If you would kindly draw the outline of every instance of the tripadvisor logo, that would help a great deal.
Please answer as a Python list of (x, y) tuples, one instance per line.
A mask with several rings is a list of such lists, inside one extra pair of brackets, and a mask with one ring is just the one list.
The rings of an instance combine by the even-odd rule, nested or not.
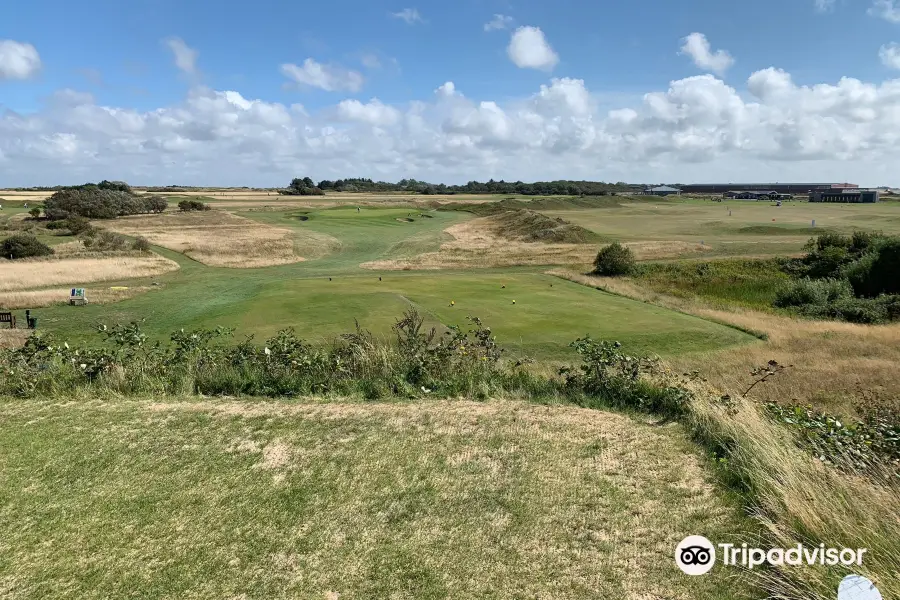
[(694, 535), (686, 538), (680, 542), (676, 548), (675, 557), (676, 563), (683, 572), (689, 575), (703, 575), (712, 569), (715, 563), (716, 557), (716, 551), (714, 545), (706, 538), (702, 536)]
[(748, 547), (747, 543), (739, 545), (728, 543), (714, 544), (704, 536), (692, 535), (681, 541), (676, 547), (675, 560), (678, 567), (687, 575), (702, 575), (710, 571), (716, 563), (717, 554), (724, 566), (738, 566), (751, 570), (762, 565), (783, 566), (817, 565), (832, 566), (841, 565), (846, 567), (862, 565), (863, 557), (868, 549), (826, 548), (825, 544), (810, 547), (800, 544), (791, 548), (774, 548), (767, 550)]

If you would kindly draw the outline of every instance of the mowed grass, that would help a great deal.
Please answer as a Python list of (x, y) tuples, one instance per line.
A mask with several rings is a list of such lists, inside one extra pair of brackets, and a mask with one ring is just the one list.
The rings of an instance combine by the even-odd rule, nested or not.
[[(181, 270), (152, 279), (162, 285), (152, 293), (105, 306), (47, 307), (39, 312), (41, 327), (68, 341), (97, 340), (96, 325), (141, 321), (143, 330), (158, 340), (179, 329), (234, 327), (238, 336), (253, 335), (260, 342), (283, 328), (292, 327), (306, 340), (325, 343), (353, 329), (355, 320), (378, 336), (392, 336), (391, 325), (412, 305), (428, 316), (431, 326), (467, 325), (466, 316), (480, 317), (512, 353), (539, 360), (572, 360), (569, 343), (584, 335), (620, 341), (633, 351), (658, 353), (664, 356), (714, 349), (750, 342), (753, 338), (737, 330), (658, 307), (611, 295), (525, 269), (424, 272), (372, 272), (360, 268), (361, 263), (440, 247), (447, 227), (472, 217), (464, 212), (426, 212), (404, 209), (346, 208), (308, 211), (265, 211), (241, 213), (255, 220), (295, 234), (295, 240), (321, 239), (332, 240), (319, 258), (294, 264), (236, 271), (199, 264), (173, 252), (158, 251), (180, 263)], [(132, 285), (149, 285), (147, 279), (133, 281)]]
[[(847, 233), (857, 230), (879, 230), (888, 233), (900, 233), (900, 203), (859, 204), (839, 204), (796, 202), (786, 202), (779, 208), (768, 202), (694, 200), (628, 203), (623, 197), (623, 205), (609, 208), (540, 211), (551, 216), (560, 217), (593, 231), (607, 239), (619, 241), (676, 240), (705, 244), (709, 249), (705, 256), (767, 256), (799, 253), (809, 237), (829, 231)], [(817, 222), (815, 228), (811, 227), (813, 219)]]
[(294, 402), (125, 401), (62, 403), (0, 400), (0, 512), (0, 596), (12, 599), (77, 598), (297, 598), (301, 599), (370, 598), (416, 599), (473, 598), (635, 599), (660, 598), (727, 600), (753, 597), (734, 569), (718, 569), (704, 577), (685, 577), (673, 563), (674, 547), (686, 534), (701, 534), (723, 542), (748, 540), (750, 527), (737, 508), (719, 496), (679, 425), (659, 427), (620, 415), (583, 409), (506, 401), (403, 404)]
[(42, 322), (62, 339), (96, 338), (95, 324), (146, 319), (141, 326), (149, 334), (160, 337), (179, 329), (234, 327), (240, 336), (253, 334), (260, 341), (286, 327), (293, 327), (302, 338), (316, 342), (330, 342), (340, 334), (353, 331), (355, 320), (378, 336), (392, 336), (391, 327), (407, 308), (414, 307), (427, 316), (431, 326), (467, 325), (466, 316), (477, 316), (493, 329), (500, 343), (516, 354), (537, 359), (570, 360), (574, 357), (567, 344), (584, 335), (620, 341), (633, 351), (658, 353), (664, 356), (719, 348), (753, 341), (752, 337), (735, 329), (540, 274), (526, 272), (427, 274), (405, 273), (308, 279), (273, 278), (261, 281), (243, 278), (195, 279), (193, 284), (169, 285), (151, 295), (140, 296), (111, 306), (55, 307), (41, 310)]

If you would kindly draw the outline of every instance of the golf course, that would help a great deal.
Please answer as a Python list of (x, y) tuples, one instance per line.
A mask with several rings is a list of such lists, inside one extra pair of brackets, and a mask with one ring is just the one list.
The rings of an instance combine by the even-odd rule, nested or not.
[[(405, 271), (376, 272), (359, 266), (368, 261), (406, 257), (439, 249), (447, 228), (472, 216), (458, 211), (413, 212), (403, 208), (364, 208), (311, 210), (238, 212), (241, 216), (293, 232), (298, 255), (302, 256), (311, 241), (326, 239), (316, 258), (279, 266), (245, 269), (211, 267), (165, 249), (158, 250), (161, 255), (178, 263), (179, 269), (153, 279), (159, 288), (112, 305), (52, 306), (40, 310), (41, 328), (65, 340), (81, 340), (94, 334), (97, 325), (141, 320), (146, 333), (163, 338), (176, 329), (231, 327), (240, 335), (253, 335), (261, 339), (292, 326), (302, 338), (321, 343), (353, 328), (355, 320), (377, 335), (389, 336), (396, 317), (412, 305), (428, 316), (429, 325), (459, 325), (470, 315), (481, 318), (511, 350), (533, 359), (561, 359), (571, 354), (567, 344), (581, 335), (617, 340), (636, 351), (671, 355), (753, 342), (755, 338), (737, 329), (603, 292), (544, 274), (545, 267), (488, 268), (475, 270)], [(147, 285), (147, 281), (109, 281), (109, 286)]]
[[(890, 415), (897, 405), (898, 323), (846, 322), (775, 305), (799, 263), (817, 256), (812, 237), (843, 246), (888, 244), (900, 230), (900, 204), (842, 205), (724, 201), (708, 198), (445, 196), (333, 193), (311, 198), (221, 190), (169, 196), (165, 210), (90, 219), (48, 219), (32, 211), (38, 197), (5, 192), (0, 228), (13, 238), (23, 231), (42, 254), (0, 263), (0, 310), (37, 327), (0, 330), (0, 471), (0, 596), (14, 598), (534, 598), (826, 598), (848, 570), (824, 566), (753, 571), (718, 568), (705, 577), (686, 577), (672, 560), (673, 549), (688, 534), (716, 541), (791, 548), (802, 539), (871, 549), (862, 574), (895, 591), (899, 497), (890, 478), (896, 445)], [(603, 258), (611, 252), (628, 255), (628, 273), (603, 273)], [(837, 420), (855, 424), (836, 446), (829, 437)], [(890, 306), (863, 299), (858, 306), (888, 315)], [(85, 289), (86, 306), (68, 303), (72, 288)], [(123, 197), (138, 204), (146, 194), (129, 192)]]

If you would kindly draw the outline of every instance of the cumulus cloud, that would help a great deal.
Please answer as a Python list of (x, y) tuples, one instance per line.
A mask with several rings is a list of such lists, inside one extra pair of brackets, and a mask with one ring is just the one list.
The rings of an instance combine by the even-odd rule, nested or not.
[(704, 34), (700, 33), (694, 32), (683, 39), (683, 45), (681, 48), (681, 54), (685, 54), (691, 57), (695, 65), (700, 68), (721, 75), (729, 68), (733, 65), (735, 61), (727, 51), (721, 49), (713, 53), (710, 44)]
[(0, 40), (0, 80), (8, 79), (23, 80), (33, 77), (41, 68), (41, 60), (38, 52), (34, 46), (28, 43), (19, 42), (12, 40)]
[(190, 47), (181, 39), (176, 37), (165, 39), (164, 43), (173, 54), (176, 66), (180, 70), (186, 74), (193, 76), (197, 74), (197, 68), (196, 64), (198, 56), (198, 52)]
[(885, 20), (894, 23), (900, 23), (900, 7), (896, 0), (874, 0), (872, 5), (868, 10), (868, 14)]
[(307, 58), (301, 66), (289, 63), (281, 65), (280, 69), (283, 75), (299, 84), (317, 88), (327, 91), (345, 91), (356, 92), (360, 90), (364, 82), (364, 78), (361, 73), (335, 65), (327, 65), (319, 63), (311, 58)]
[(101, 105), (91, 95), (69, 90), (58, 91), (39, 111), (22, 115), (10, 110), (0, 114), (0, 158), (7, 185), (71, 183), (103, 179), (122, 179), (144, 184), (281, 185), (303, 172), (317, 179), (347, 177), (350, 173), (395, 180), (409, 176), (432, 181), (461, 182), (471, 179), (535, 180), (563, 178), (644, 181), (838, 179), (869, 185), (897, 183), (893, 165), (900, 161), (900, 79), (874, 83), (846, 77), (832, 83), (799, 86), (786, 71), (770, 68), (754, 72), (738, 90), (710, 73), (686, 78), (612, 107), (577, 78), (553, 78), (526, 97), (502, 101), (489, 98), (470, 98), (451, 81), (439, 86), (430, 100), (397, 104), (347, 99), (316, 111), (245, 96), (237, 91), (194, 87), (179, 103), (143, 110)]
[(501, 14), (494, 14), (493, 19), (484, 25), (484, 31), (488, 32), (496, 30), (505, 30), (512, 26), (514, 22), (513, 17)]
[(457, 94), (456, 90), (455, 85), (452, 81), (448, 81), (443, 84), (436, 89), (435, 92), (438, 96), (445, 97), (451, 97)]
[(414, 8), (405, 8), (402, 10), (391, 15), (394, 17), (400, 19), (406, 22), (407, 24), (412, 25), (419, 23), (424, 23), (424, 20), (418, 10)]
[(375, 126), (383, 127), (395, 124), (399, 119), (401, 114), (397, 109), (383, 104), (375, 98), (368, 103), (364, 104), (357, 100), (349, 99), (339, 103), (337, 107), (337, 113), (339, 120), (356, 121), (369, 124)]
[(890, 68), (900, 70), (900, 44), (894, 43), (881, 46), (879, 53), (882, 64)]
[(559, 63), (559, 57), (550, 45), (541, 29), (537, 27), (524, 26), (516, 29), (511, 38), (507, 51), (509, 57), (515, 65), (521, 68), (529, 68), (547, 71), (551, 70)]

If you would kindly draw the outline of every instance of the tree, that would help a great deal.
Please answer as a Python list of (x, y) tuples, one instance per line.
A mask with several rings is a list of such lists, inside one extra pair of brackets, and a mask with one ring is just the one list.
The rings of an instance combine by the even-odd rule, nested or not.
[(600, 250), (594, 262), (594, 273), (598, 275), (609, 276), (617, 276), (630, 274), (634, 270), (635, 260), (632, 250), (616, 242)]
[(183, 212), (198, 211), (206, 211), (210, 210), (210, 206), (206, 204), (201, 201), (195, 200), (186, 199), (179, 202), (178, 205), (179, 209)]
[(147, 206), (147, 212), (156, 213), (161, 213), (165, 211), (168, 206), (168, 203), (166, 199), (160, 196), (151, 196), (145, 198), (146, 208)]
[(16, 234), (4, 240), (0, 246), (0, 253), (3, 257), (12, 260), (34, 257), (52, 255), (54, 250), (37, 240), (34, 236), (22, 234)]
[(40, 217), (41, 211), (42, 210), (38, 207), (33, 207), (33, 208), (29, 210), (29, 213), (32, 218), (36, 220)]

